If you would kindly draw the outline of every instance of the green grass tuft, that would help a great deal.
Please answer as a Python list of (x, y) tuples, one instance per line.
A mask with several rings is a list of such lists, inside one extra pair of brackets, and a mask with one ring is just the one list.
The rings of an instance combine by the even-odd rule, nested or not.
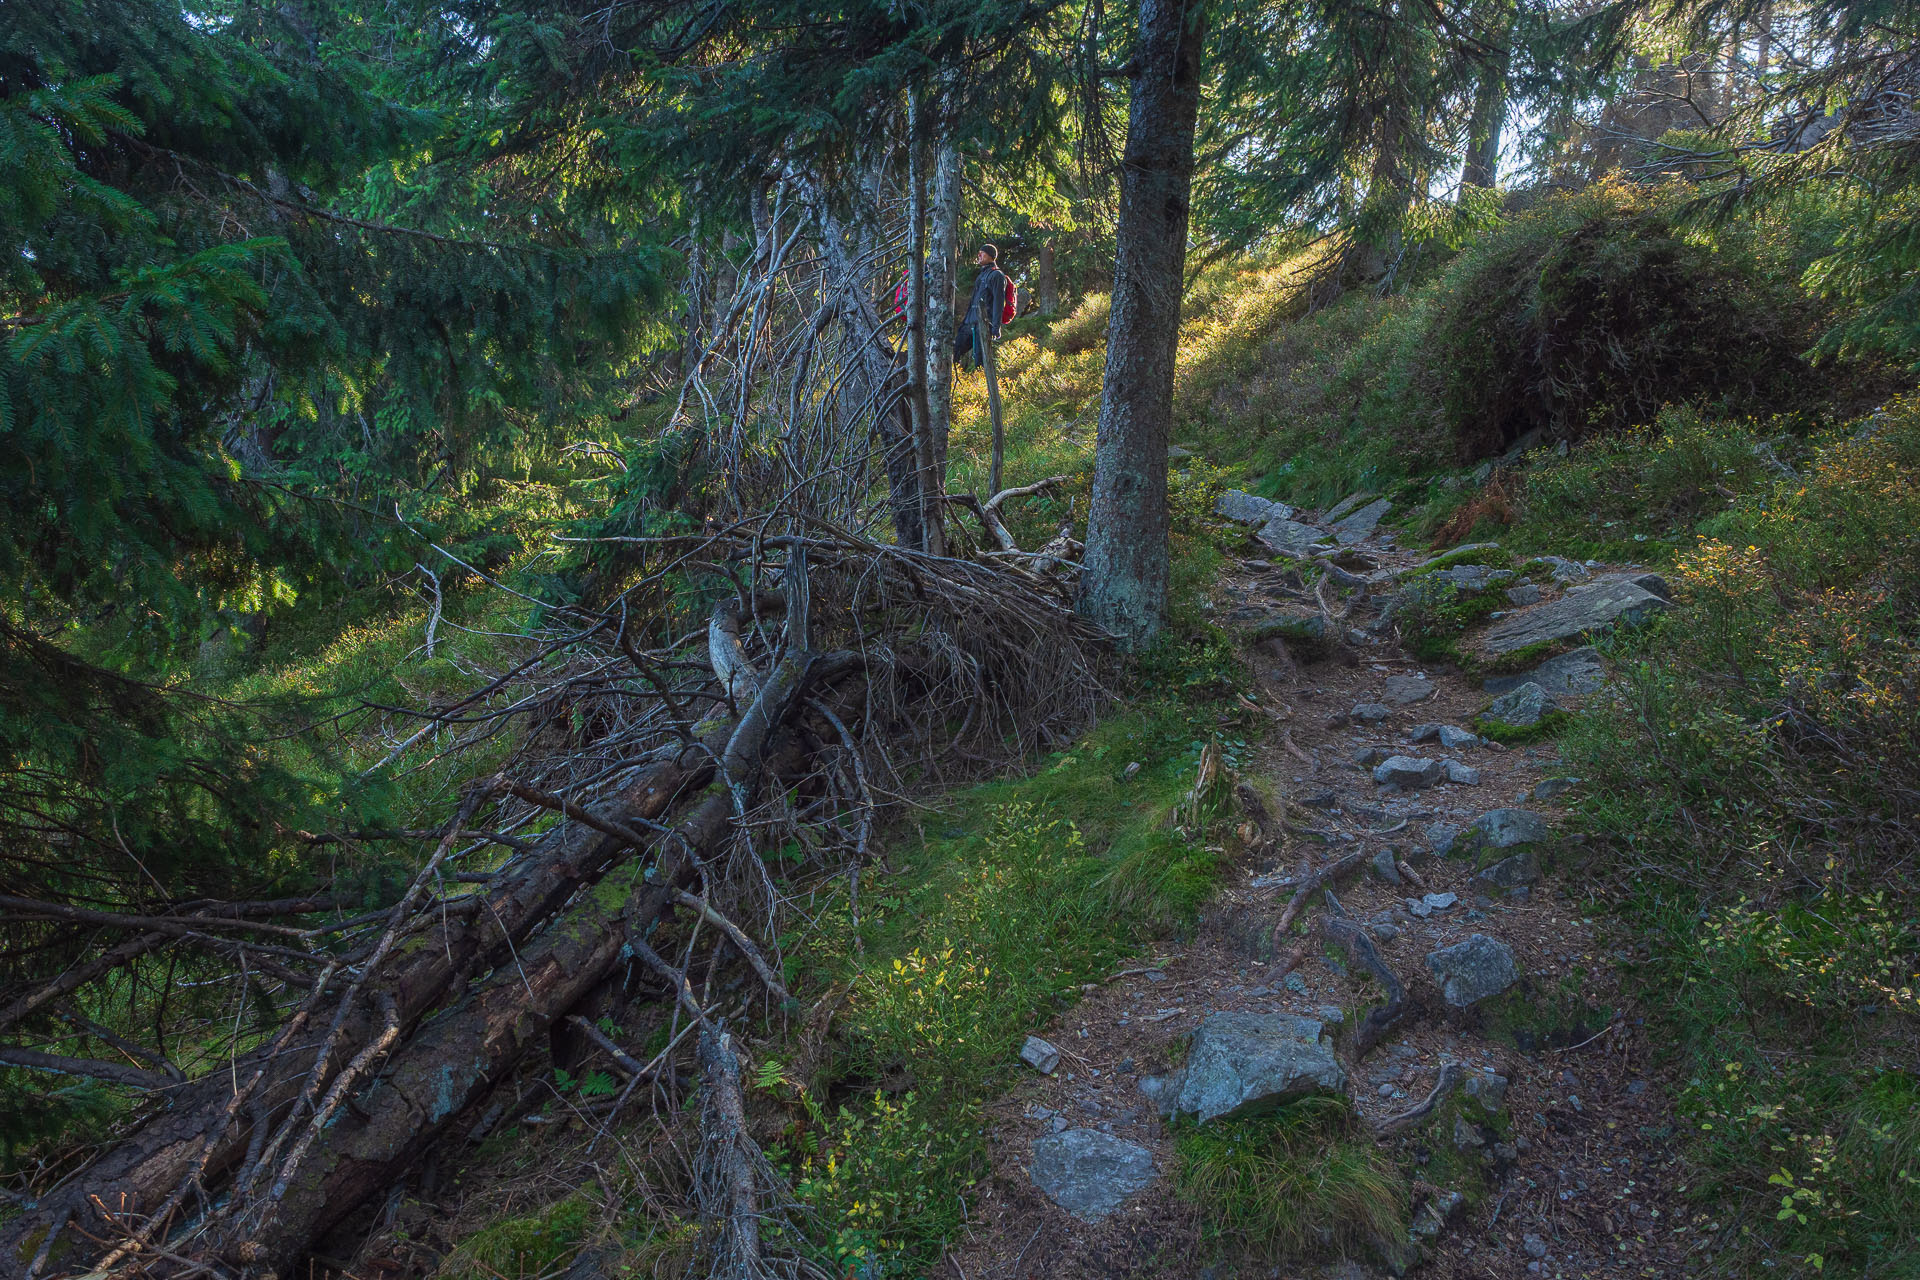
[(1175, 1138), (1179, 1162), (1174, 1178), (1179, 1195), (1202, 1210), (1208, 1234), (1232, 1253), (1274, 1262), (1317, 1256), (1377, 1253), (1405, 1238), (1408, 1195), (1404, 1180), (1378, 1145), (1360, 1131), (1343, 1099), (1314, 1098), (1295, 1103), (1267, 1116), (1182, 1127)]

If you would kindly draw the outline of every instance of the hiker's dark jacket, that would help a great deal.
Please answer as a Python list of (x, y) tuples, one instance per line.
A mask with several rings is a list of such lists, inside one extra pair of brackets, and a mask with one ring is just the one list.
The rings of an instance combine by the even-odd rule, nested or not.
[[(957, 359), (980, 362), (979, 339), (997, 338), (1000, 333), (1007, 278), (996, 265), (988, 265), (981, 270), (973, 289), (970, 301), (955, 335), (954, 353)], [(978, 326), (985, 325), (983, 335)]]

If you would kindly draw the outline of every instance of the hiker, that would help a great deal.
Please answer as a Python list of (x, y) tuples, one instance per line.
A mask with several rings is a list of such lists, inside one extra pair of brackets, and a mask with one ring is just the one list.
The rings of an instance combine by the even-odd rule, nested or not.
[(954, 354), (964, 368), (969, 359), (976, 367), (985, 363), (984, 343), (997, 339), (1004, 324), (1012, 318), (1013, 285), (998, 265), (996, 245), (984, 244), (976, 253), (975, 266), (982, 268), (973, 289), (971, 299), (955, 335)]

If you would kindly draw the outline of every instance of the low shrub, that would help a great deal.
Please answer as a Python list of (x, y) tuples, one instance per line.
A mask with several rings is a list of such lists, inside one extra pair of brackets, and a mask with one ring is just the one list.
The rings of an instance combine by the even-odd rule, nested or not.
[(1623, 678), (1566, 740), (1570, 766), (1588, 780), (1583, 819), (1631, 871), (1613, 889), (1620, 911), (1651, 948), (1640, 978), (1682, 1075), (1678, 1101), (1695, 1170), (1689, 1186), (1742, 1260), (1762, 1259), (1824, 1274), (1897, 1274), (1920, 1266), (1920, 1124), (1914, 1063), (1920, 1054), (1920, 876), (1920, 397), (1909, 397), (1825, 440), (1801, 474), (1760, 487), (1710, 519), (1667, 577), (1684, 606), (1622, 646)]

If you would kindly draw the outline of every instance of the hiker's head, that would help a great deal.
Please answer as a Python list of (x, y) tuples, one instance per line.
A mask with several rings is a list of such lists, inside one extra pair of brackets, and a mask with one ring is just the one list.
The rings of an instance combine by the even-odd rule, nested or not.
[(975, 265), (984, 267), (997, 264), (997, 247), (992, 244), (983, 244), (976, 253)]

